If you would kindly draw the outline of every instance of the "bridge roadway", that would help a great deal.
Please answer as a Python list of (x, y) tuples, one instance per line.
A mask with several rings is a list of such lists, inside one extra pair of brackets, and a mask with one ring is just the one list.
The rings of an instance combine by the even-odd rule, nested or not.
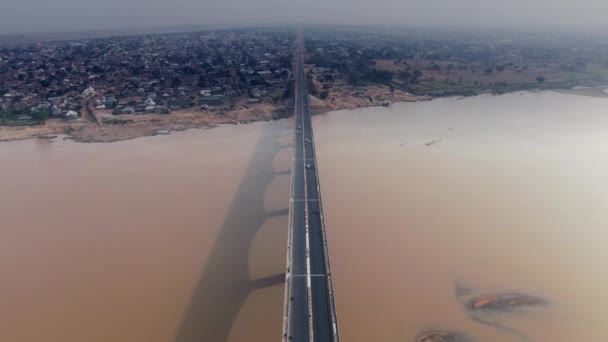
[(307, 84), (302, 55), (303, 47), (301, 35), (299, 37), (296, 51), (295, 118), (294, 148), (292, 166), (292, 181), (289, 226), (285, 306), (285, 318), (283, 330), (283, 341), (310, 342), (338, 342), (339, 338), (332, 284), (323, 217), (314, 141), (307, 89)]

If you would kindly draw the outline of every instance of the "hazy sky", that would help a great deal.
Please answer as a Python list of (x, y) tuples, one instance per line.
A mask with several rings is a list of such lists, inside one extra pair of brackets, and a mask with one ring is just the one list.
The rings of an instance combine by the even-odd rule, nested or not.
[(562, 28), (599, 29), (608, 31), (608, 0), (368, 0), (224, 0), (218, 1), (200, 0), (0, 0), (0, 33), (131, 28), (194, 24), (233, 24), (282, 23), (295, 21), (312, 23), (395, 24), (434, 26), (500, 27), (531, 28)]

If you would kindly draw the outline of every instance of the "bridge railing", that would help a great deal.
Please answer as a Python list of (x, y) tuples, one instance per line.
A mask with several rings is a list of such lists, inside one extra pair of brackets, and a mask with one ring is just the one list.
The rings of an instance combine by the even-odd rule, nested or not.
[(333, 276), (331, 270), (329, 258), (329, 252), (327, 240), (322, 202), (322, 197), (320, 187), (320, 181), (318, 169), (318, 160), (316, 154), (314, 135), (311, 129), (311, 141), (313, 156), (315, 163), (315, 169), (317, 184), (317, 190), (319, 206), (319, 211), (324, 249), (325, 265), (327, 284), (329, 290), (330, 310), (332, 325), (333, 338), (334, 342), (339, 342), (339, 334), (335, 300), (335, 294), (332, 280)]

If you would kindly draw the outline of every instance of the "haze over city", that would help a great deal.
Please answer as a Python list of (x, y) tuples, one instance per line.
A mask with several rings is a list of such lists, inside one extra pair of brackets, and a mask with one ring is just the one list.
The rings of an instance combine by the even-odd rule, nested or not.
[(0, 34), (51, 31), (98, 30), (183, 25), (270, 24), (282, 24), (295, 22), (333, 24), (374, 24), (479, 27), (542, 29), (608, 30), (606, 15), (608, 11), (608, 2), (599, 0), (572, 1), (568, 0), (488, 0), (484, 1), (470, 0), (453, 1), (449, 0), (379, 0), (375, 1), (323, 0), (261, 0), (257, 1), (241, 0), (211, 1), (185, 0), (168, 1), (160, 0), (117, 0), (95, 1), (65, 0), (24, 0), (4, 5), (0, 14)]

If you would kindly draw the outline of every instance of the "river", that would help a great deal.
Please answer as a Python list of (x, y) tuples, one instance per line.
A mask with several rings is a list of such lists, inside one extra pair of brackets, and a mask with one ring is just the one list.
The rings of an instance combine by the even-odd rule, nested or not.
[(0, 233), (0, 273), (2, 277), (0, 296), (0, 341), (31, 342), (38, 341), (145, 342), (240, 341), (267, 341), (280, 339), (282, 323), (290, 175), (292, 126), (288, 120), (276, 122), (222, 127), (206, 130), (191, 130), (168, 136), (158, 136), (105, 144), (83, 144), (59, 139), (15, 141), (0, 144)]
[[(412, 341), (427, 329), (461, 333), (475, 341), (539, 341), (608, 340), (608, 274), (603, 270), (608, 262), (608, 139), (608, 100), (549, 92), (447, 99), (331, 113), (314, 117), (318, 163), (342, 341)], [(13, 141), (0, 144), (0, 272), (3, 280), (0, 295), (0, 340), (26, 342), (107, 341), (118, 342), (271, 341), (280, 339), (283, 306), (287, 216), (293, 120), (227, 126), (105, 144), (83, 144), (61, 139)], [(465, 287), (476, 293), (512, 291), (543, 297), (549, 305), (472, 316), (456, 290)]]
[[(321, 184), (341, 335), (343, 341), (413, 341), (424, 329), (460, 332), (475, 341), (608, 341), (608, 274), (605, 270), (608, 257), (608, 100), (550, 92), (435, 100), (429, 103), (402, 103), (391, 107), (338, 112), (314, 118)], [(464, 287), (483, 293), (514, 291), (543, 297), (551, 303), (544, 307), (500, 313), (483, 313), (484, 324), (473, 320), (455, 293), (457, 287)]]

